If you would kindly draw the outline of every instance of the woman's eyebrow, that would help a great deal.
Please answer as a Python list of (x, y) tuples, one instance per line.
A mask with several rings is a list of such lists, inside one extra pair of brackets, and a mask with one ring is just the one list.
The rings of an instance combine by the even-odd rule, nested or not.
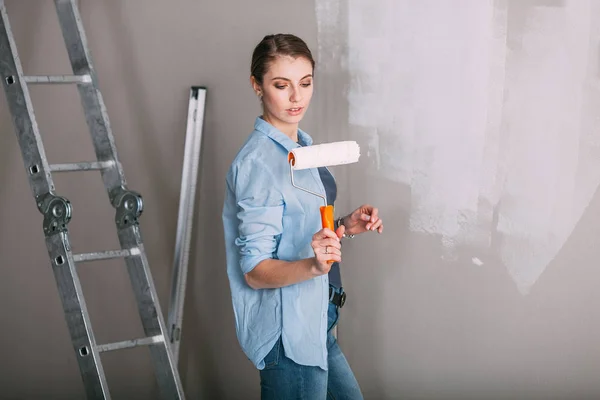
[[(290, 82), (291, 82), (291, 80), (287, 78), (281, 77), (275, 77), (271, 79), (274, 80), (284, 80)], [(312, 74), (309, 74), (300, 79), (301, 80), (302, 80), (308, 77), (312, 77)]]

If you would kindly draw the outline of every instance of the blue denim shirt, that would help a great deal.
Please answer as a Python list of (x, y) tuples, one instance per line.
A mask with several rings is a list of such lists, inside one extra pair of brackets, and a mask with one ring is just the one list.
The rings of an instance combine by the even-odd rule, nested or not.
[[(319, 207), (323, 205), (322, 199), (292, 186), (287, 156), (290, 150), (300, 146), (286, 135), (259, 117), (256, 121), (254, 129), (236, 156), (227, 174), (226, 183), (226, 196), (222, 214), (226, 249), (227, 267), (235, 319), (237, 337), (244, 352), (259, 370), (264, 368), (263, 360), (281, 335), (286, 356), (298, 364), (327, 368), (327, 352), (326, 341), (328, 298), (328, 275), (324, 275), (281, 288), (254, 290), (244, 280), (244, 274), (250, 272), (259, 262), (270, 258), (291, 261), (314, 257), (311, 245), (312, 237), (321, 227)], [(293, 171), (296, 185), (325, 195), (325, 191), (317, 168)], [(312, 144), (312, 138), (302, 130), (298, 130), (299, 139), (308, 145)]]

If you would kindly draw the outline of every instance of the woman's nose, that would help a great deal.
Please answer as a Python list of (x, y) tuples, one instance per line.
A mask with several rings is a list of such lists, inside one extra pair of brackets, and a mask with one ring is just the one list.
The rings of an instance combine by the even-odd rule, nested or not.
[(297, 88), (294, 88), (290, 96), (290, 102), (299, 102), (302, 98), (302, 96), (300, 92)]

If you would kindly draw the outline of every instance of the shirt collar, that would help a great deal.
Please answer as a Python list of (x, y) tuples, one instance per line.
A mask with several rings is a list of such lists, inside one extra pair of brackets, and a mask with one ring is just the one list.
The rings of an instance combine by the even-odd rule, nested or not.
[[(256, 118), (254, 129), (258, 131), (262, 132), (275, 141), (284, 147), (288, 152), (296, 148), (300, 147), (300, 145), (292, 140), (290, 137), (285, 134), (263, 119), (260, 116)], [(312, 145), (313, 141), (310, 135), (298, 128), (298, 139), (308, 146)]]

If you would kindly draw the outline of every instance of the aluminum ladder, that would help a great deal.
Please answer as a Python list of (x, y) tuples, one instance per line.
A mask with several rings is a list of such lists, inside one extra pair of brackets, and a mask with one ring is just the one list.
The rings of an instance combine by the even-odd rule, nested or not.
[[(56, 10), (74, 75), (62, 76), (24, 76), (4, 2), (0, 0), (0, 73), (29, 181), (38, 209), (43, 215), (43, 230), (48, 253), (88, 399), (110, 399), (110, 394), (100, 356), (102, 352), (148, 345), (150, 350), (161, 395), (165, 399), (184, 399), (184, 394), (180, 378), (170, 347), (168, 334), (149, 267), (138, 223), (143, 207), (141, 195), (127, 188), (122, 166), (119, 161), (106, 109), (101, 95), (76, 0), (55, 0)], [(118, 258), (124, 258), (135, 295), (142, 324), (146, 337), (109, 344), (97, 344), (93, 332), (76, 267), (76, 263)], [(28, 88), (32, 84), (76, 84), (78, 89), (93, 143), (97, 161), (50, 165), (46, 157)], [(69, 200), (54, 193), (52, 172), (99, 170), (109, 199), (116, 212), (115, 221), (121, 249), (83, 254), (73, 254), (70, 245), (68, 225), (72, 215), (72, 207)]]

